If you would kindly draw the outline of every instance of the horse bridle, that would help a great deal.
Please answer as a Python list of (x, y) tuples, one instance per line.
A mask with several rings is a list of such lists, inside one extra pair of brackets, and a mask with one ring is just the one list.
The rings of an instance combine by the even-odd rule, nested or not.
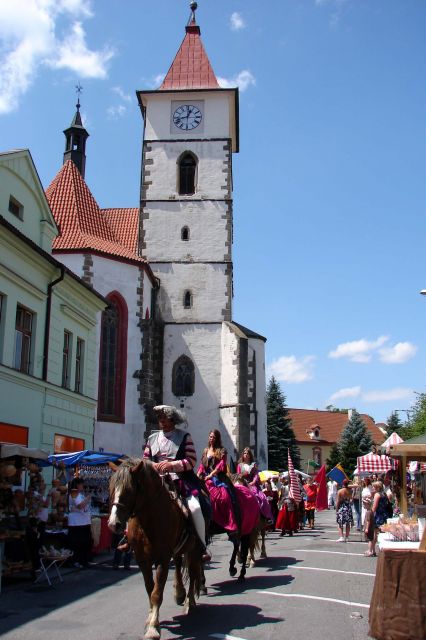
[[(119, 501), (114, 501), (111, 506), (120, 507), (123, 509), (127, 509), (128, 507), (123, 503)], [(129, 510), (129, 514), (127, 518), (125, 519), (127, 520), (130, 518), (135, 517), (135, 513), (134, 509), (135, 505), (133, 505), (133, 507)]]

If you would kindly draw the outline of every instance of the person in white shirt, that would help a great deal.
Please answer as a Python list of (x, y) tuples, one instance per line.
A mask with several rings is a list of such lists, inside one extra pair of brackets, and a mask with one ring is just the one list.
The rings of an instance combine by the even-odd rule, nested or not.
[(77, 478), (72, 481), (68, 501), (68, 506), (69, 510), (68, 517), (68, 531), (69, 545), (73, 552), (74, 566), (78, 568), (88, 568), (92, 544), (91, 525), (91, 515), (90, 510), (91, 496), (84, 496), (84, 483), (82, 479)]
[(327, 483), (328, 503), (328, 509), (335, 508), (337, 496), (337, 492), (338, 486), (337, 482), (333, 481), (334, 480), (329, 479)]

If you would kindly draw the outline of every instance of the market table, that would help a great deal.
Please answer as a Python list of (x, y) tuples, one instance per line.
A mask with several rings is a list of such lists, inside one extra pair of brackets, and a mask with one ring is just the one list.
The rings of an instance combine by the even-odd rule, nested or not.
[(370, 605), (369, 621), (370, 625), (370, 636), (376, 640), (425, 640), (426, 633), (426, 552), (418, 550), (405, 550), (385, 549), (379, 554), (375, 582)]
[(34, 582), (35, 584), (44, 579), (48, 582), (49, 586), (53, 586), (51, 577), (49, 575), (49, 571), (52, 571), (58, 578), (62, 584), (63, 580), (60, 570), (60, 568), (70, 557), (70, 555), (59, 556), (55, 556), (45, 555), (40, 554), (40, 574)]

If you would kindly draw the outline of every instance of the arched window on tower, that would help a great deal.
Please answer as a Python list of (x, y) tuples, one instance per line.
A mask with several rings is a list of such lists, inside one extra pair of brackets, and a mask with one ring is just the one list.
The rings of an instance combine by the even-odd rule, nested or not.
[(195, 384), (195, 369), (192, 361), (187, 355), (182, 355), (174, 362), (172, 373), (172, 391), (175, 396), (180, 397), (186, 397), (194, 394)]
[(178, 176), (179, 186), (178, 190), (180, 195), (192, 195), (195, 193), (196, 171), (197, 165), (197, 161), (195, 157), (192, 153), (187, 152), (181, 156), (178, 162)]
[(181, 239), (184, 241), (189, 241), (190, 237), (190, 232), (189, 227), (185, 226), (181, 228)]
[(192, 295), (191, 291), (187, 290), (186, 292), (185, 290), (184, 296), (183, 305), (185, 309), (189, 309), (192, 308)]
[(98, 398), (98, 420), (116, 422), (125, 422), (125, 402), (126, 380), (128, 312), (125, 300), (118, 292), (113, 292), (106, 296), (110, 306), (102, 312), (101, 327)]

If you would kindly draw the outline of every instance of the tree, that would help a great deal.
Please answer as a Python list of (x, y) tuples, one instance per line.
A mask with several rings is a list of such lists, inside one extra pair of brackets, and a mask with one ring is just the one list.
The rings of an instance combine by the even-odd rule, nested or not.
[(401, 432), (405, 426), (402, 422), (397, 413), (394, 410), (389, 417), (387, 423), (387, 435), (389, 436), (395, 432), (401, 436)]
[(326, 406), (326, 410), (333, 413), (348, 413), (348, 409), (344, 409), (333, 407), (335, 406), (331, 404)]
[(328, 471), (329, 471), (337, 465), (340, 461), (340, 454), (339, 450), (338, 443), (334, 443), (331, 447), (330, 451), (329, 456), (326, 461), (326, 463)]
[(357, 464), (357, 457), (364, 455), (371, 452), (373, 444), (371, 436), (366, 427), (364, 422), (358, 412), (353, 410), (351, 418), (345, 426), (338, 444), (338, 448), (340, 455), (340, 462), (343, 468), (348, 475), (352, 474)]
[(403, 439), (407, 439), (416, 437), (426, 433), (426, 393), (416, 393), (417, 398), (410, 412), (410, 420), (406, 428), (402, 430), (400, 434)]
[(273, 376), (268, 383), (266, 396), (267, 410), (267, 427), (269, 468), (273, 470), (287, 470), (288, 462), (287, 450), (290, 449), (290, 454), (295, 468), (300, 468), (300, 453), (291, 424), (291, 420), (287, 406), (285, 396), (282, 392), (279, 384)]

